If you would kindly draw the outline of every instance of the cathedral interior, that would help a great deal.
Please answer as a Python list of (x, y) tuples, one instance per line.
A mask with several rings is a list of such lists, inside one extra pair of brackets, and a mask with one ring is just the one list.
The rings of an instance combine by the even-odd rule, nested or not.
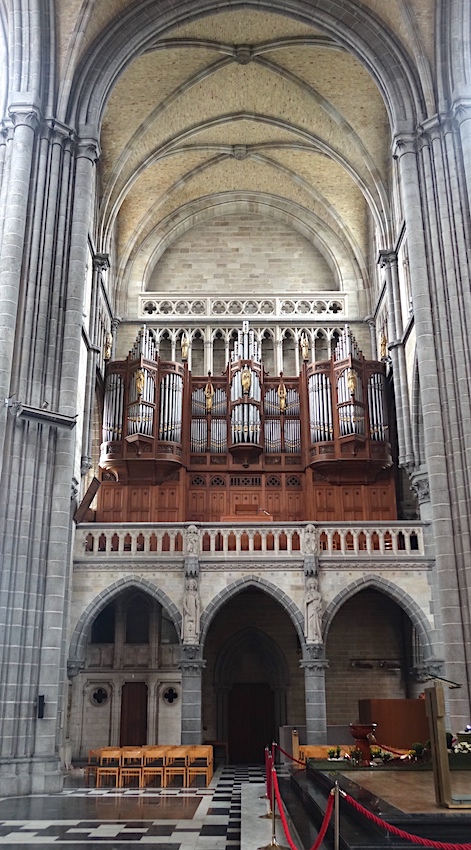
[(365, 698), (413, 700), (434, 680), (445, 684), (448, 728), (454, 732), (471, 722), (471, 363), (468, 326), (471, 320), (471, 11), (466, 0), (286, 0), (227, 2), (173, 0), (0, 0), (0, 385), (0, 559), (0, 776), (12, 795), (60, 789), (65, 766), (103, 745), (222, 743), (236, 765), (261, 762), (265, 744), (295, 726), (308, 744), (344, 742)]

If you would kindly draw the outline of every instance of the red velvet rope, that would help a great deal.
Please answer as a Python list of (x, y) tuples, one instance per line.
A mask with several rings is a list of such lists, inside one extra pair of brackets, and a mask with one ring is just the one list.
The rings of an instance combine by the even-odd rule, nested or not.
[(419, 845), (435, 848), (435, 850), (471, 850), (471, 844), (456, 844), (443, 842), (439, 842), (417, 836), (402, 830), (397, 827), (387, 823), (365, 808), (353, 798), (350, 795), (341, 793), (345, 800), (362, 814), (377, 825), (397, 836)]
[[(299, 850), (293, 842), (290, 835), (286, 817), (279, 790), (277, 774), (275, 770), (273, 770), (273, 780), (276, 799), (285, 835), (291, 849), (292, 850)], [(333, 794), (330, 794), (328, 800), (323, 822), (320, 830), (311, 850), (318, 850), (322, 842), (326, 832), (331, 816), (334, 803), (334, 798)]]
[(304, 767), (305, 766), (305, 762), (295, 758), (294, 757), (293, 755), (288, 753), (284, 750), (277, 744), (276, 743), (276, 748), (284, 755), (290, 759), (294, 762), (303, 766)]

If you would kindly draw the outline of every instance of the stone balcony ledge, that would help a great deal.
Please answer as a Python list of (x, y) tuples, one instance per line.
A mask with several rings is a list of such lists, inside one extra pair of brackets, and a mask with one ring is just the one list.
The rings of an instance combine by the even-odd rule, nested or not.
[(74, 549), (74, 563), (98, 565), (104, 561), (142, 563), (164, 559), (168, 569), (182, 567), (186, 558), (197, 558), (202, 563), (235, 559), (267, 561), (290, 561), (316, 557), (326, 566), (332, 561), (360, 559), (367, 562), (373, 559), (388, 563), (411, 563), (423, 568), (430, 559), (425, 556), (423, 532), (424, 524), (417, 522), (379, 522), (313, 523), (241, 522), (234, 523), (151, 523), (81, 524), (76, 530)]

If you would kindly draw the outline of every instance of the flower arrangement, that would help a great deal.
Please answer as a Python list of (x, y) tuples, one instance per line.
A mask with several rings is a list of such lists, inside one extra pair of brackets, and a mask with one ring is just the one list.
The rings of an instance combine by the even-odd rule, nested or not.
[(340, 759), (341, 757), (341, 749), (339, 745), (328, 750), (328, 758), (331, 759)]
[(471, 755), (471, 743), (463, 741), (457, 741), (453, 746), (453, 752), (456, 753), (467, 754)]

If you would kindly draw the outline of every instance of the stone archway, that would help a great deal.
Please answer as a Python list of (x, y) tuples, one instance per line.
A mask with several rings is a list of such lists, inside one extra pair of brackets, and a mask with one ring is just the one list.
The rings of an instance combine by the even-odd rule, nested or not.
[(259, 763), (263, 761), (264, 747), (278, 736), (279, 727), (291, 723), (304, 724), (304, 674), (299, 665), (300, 643), (293, 622), (277, 601), (260, 587), (249, 585), (229, 597), (212, 620), (205, 641), (206, 668), (203, 674), (203, 728), (206, 739), (223, 741), (228, 744), (230, 761), (236, 763)]
[(337, 607), (335, 616), (330, 619), (326, 643), (326, 655), (329, 663), (326, 672), (326, 699), (327, 725), (330, 736), (336, 735), (339, 743), (346, 744), (350, 741), (349, 724), (361, 718), (361, 700), (401, 700), (415, 698), (423, 686), (415, 682), (414, 675), (422, 660), (418, 632), (408, 610), (380, 586), (371, 583), (359, 588), (356, 592), (345, 597), (341, 606)]
[[(289, 682), (289, 677), (286, 659), (277, 643), (261, 630), (250, 627), (235, 634), (226, 642), (218, 656), (214, 673), (214, 683), (217, 706), (217, 720), (218, 738), (228, 741), (231, 762), (248, 762), (257, 760), (257, 754), (261, 757), (264, 745), (268, 744), (276, 735), (277, 729), (286, 723), (286, 692)], [(237, 674), (241, 658), (252, 664), (250, 673), (241, 676)], [(249, 681), (236, 681), (246, 677)], [(251, 681), (254, 677), (260, 681)]]

